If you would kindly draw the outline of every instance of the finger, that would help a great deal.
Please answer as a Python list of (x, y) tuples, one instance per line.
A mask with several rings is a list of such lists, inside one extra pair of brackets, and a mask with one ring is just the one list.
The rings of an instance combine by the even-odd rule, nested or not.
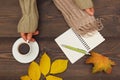
[(34, 42), (36, 40), (33, 38), (32, 37), (30, 41)]
[(84, 10), (90, 15), (93, 16), (94, 14), (94, 10), (90, 8)]
[(27, 35), (24, 33), (20, 33), (22, 38), (26, 41), (27, 39)]
[(86, 11), (89, 15), (92, 15), (91, 10), (89, 8), (84, 10)]
[(32, 38), (32, 33), (28, 33), (27, 36), (27, 40), (29, 40), (29, 42)]
[(34, 32), (33, 35), (38, 35), (39, 33), (38, 29), (37, 31)]
[(90, 9), (94, 16), (95, 11), (94, 8), (90, 8)]

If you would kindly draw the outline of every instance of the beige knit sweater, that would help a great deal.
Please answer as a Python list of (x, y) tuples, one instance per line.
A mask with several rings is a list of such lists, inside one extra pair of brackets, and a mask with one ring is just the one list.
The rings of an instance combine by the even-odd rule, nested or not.
[(22, 12), (22, 17), (19, 22), (18, 25), (18, 32), (28, 33), (32, 32), (35, 32), (38, 26), (38, 21), (39, 17), (38, 13), (36, 0), (19, 0), (20, 5)]
[[(22, 13), (22, 17), (19, 22), (18, 25), (18, 32), (25, 32), (23, 33), (35, 32), (36, 28), (37, 30), (38, 25), (38, 21), (39, 17), (38, 13), (36, 0), (19, 0), (20, 5)], [(93, 4), (91, 0), (73, 0), (76, 4), (77, 6), (78, 4), (79, 8), (84, 9), (93, 7)], [(68, 19), (67, 21), (69, 25), (71, 24), (75, 24), (78, 25), (75, 23), (71, 23), (70, 21), (70, 24)], [(61, 0), (61, 2), (67, 1), (65, 0)], [(65, 6), (69, 8), (71, 7), (67, 6)], [(76, 13), (75, 15), (73, 12), (74, 16), (78, 13)], [(64, 4), (62, 7), (64, 7), (65, 8)], [(60, 0), (56, 0), (56, 2), (58, 1)], [(71, 5), (72, 6), (74, 7), (75, 6)], [(71, 15), (70, 13), (69, 16)], [(79, 17), (78, 18), (80, 21)], [(70, 0), (66, 0), (68, 1)], [(71, 3), (71, 0), (70, 1)]]
[(92, 0), (74, 0), (74, 1), (79, 7), (79, 8), (83, 9), (92, 8), (93, 7), (93, 3)]
[(85, 35), (89, 33), (90, 33), (90, 34), (96, 30), (99, 30), (99, 26), (100, 27), (96, 20), (94, 16), (92, 16), (88, 15), (84, 10), (81, 9), (89, 8), (93, 7), (92, 1), (90, 0), (53, 0), (56, 6), (61, 12), (64, 17), (65, 20), (69, 26), (70, 27), (77, 33), (80, 35)]

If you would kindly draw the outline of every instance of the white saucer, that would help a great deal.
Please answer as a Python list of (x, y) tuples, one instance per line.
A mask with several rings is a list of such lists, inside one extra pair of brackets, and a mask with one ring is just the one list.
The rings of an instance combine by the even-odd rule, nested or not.
[(35, 60), (39, 53), (39, 47), (37, 42), (36, 41), (34, 42), (30, 42), (28, 43), (30, 46), (30, 52), (28, 52), (28, 53), (24, 55), (20, 54), (20, 52), (18, 50), (19, 45), (22, 43), (27, 43), (26, 41), (25, 41), (21, 38), (20, 38), (17, 40), (16, 41), (13, 45), (12, 49), (12, 53), (14, 57), (18, 62), (23, 63), (28, 63), (34, 60), (34, 58)]

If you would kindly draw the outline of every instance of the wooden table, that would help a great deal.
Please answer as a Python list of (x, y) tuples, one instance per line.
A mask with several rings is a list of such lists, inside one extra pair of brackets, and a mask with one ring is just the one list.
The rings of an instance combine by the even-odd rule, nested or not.
[[(92, 74), (91, 71), (92, 65), (85, 64), (85, 61), (88, 56), (85, 56), (74, 64), (69, 63), (68, 70), (63, 73), (58, 75), (56, 75), (61, 77), (65, 80), (120, 80), (120, 32), (120, 0), (94, 0), (95, 6), (95, 10), (96, 12), (94, 16), (104, 18), (103, 23), (105, 27), (104, 28), (101, 32), (104, 37), (107, 40), (93, 50), (100, 53), (101, 53), (109, 57), (116, 62), (117, 65), (113, 67), (113, 70), (111, 74), (108, 74), (110, 75), (100, 72), (102, 73)], [(0, 0), (0, 28), (1, 26), (0, 33), (0, 80), (19, 80), (20, 78), (20, 76), (27, 74), (27, 71), (29, 64), (22, 64), (16, 61), (12, 55), (12, 50), (11, 52), (12, 46), (15, 41), (19, 36), (19, 34), (17, 32), (17, 25), (19, 20), (21, 16), (21, 13), (18, 0)], [(63, 17), (59, 11), (57, 9), (53, 3), (52, 0), (37, 0), (38, 2), (39, 15), (40, 15), (39, 25), (40, 35), (36, 36), (36, 38), (40, 46), (40, 54), (36, 60), (34, 60), (38, 62), (40, 58), (40, 57), (45, 50), (52, 59), (53, 60), (60, 58), (65, 58), (66, 60), (66, 57), (54, 41), (54, 39), (65, 31), (69, 28), (67, 24), (65, 22)]]

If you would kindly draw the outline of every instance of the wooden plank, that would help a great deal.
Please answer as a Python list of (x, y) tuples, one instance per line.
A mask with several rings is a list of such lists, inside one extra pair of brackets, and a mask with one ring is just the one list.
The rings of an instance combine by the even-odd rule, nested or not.
[[(40, 37), (56, 37), (65, 31), (69, 28), (64, 19), (62, 15), (57, 9), (53, 3), (52, 0), (38, 0), (38, 7), (40, 18), (39, 23)], [(118, 36), (119, 38), (120, 28), (119, 30), (120, 20), (119, 11), (120, 5), (119, 7), (120, 1), (118, 0), (114, 0), (116, 1), (110, 0), (105, 0), (107, 1), (101, 0), (103, 1), (95, 0), (94, 1), (96, 11), (95, 15), (97, 16), (95, 17), (102, 17), (104, 19), (103, 23), (105, 27), (102, 32), (103, 35), (107, 37), (108, 36), (112, 36), (116, 37)], [(17, 25), (19, 20), (21, 16), (21, 12), (18, 1), (15, 0), (11, 0), (10, 2), (7, 0), (0, 0), (0, 18), (0, 25), (2, 28), (0, 30), (0, 36), (3, 37), (17, 37), (20, 35), (17, 32)], [(5, 4), (7, 5), (4, 5)]]
[[(120, 0), (94, 0), (95, 6), (95, 11), (96, 11), (95, 15), (96, 17), (100, 17), (104, 18), (103, 23), (105, 27), (101, 32), (106, 39), (107, 40), (93, 50), (109, 57), (116, 62), (117, 65), (113, 68), (112, 74), (106, 75), (108, 74), (103, 73), (91, 74), (91, 71), (92, 65), (89, 65), (85, 64), (85, 61), (88, 56), (84, 56), (83, 58), (79, 60), (74, 64), (69, 63), (68, 70), (63, 73), (55, 76), (57, 76), (61, 77), (65, 80), (112, 80), (120, 80), (119, 75), (120, 77), (120, 56), (119, 51), (120, 43), (119, 45), (120, 39), (120, 34), (119, 36), (120, 30), (119, 26), (120, 24), (120, 18), (119, 14), (120, 14), (119, 10), (120, 8), (119, 3), (120, 5)], [(20, 18), (21, 14), (20, 8), (19, 5), (18, 0), (10, 0), (12, 1), (4, 0), (0, 0), (0, 26), (2, 27), (0, 30), (0, 80), (19, 80), (21, 75), (26, 75), (29, 64), (22, 64), (18, 62), (13, 58), (12, 53), (12, 46), (16, 39), (18, 38), (19, 34), (17, 34), (17, 24)], [(44, 51), (46, 51), (53, 61), (60, 58), (64, 59), (68, 59), (66, 57), (61, 50), (54, 41), (55, 36), (56, 37), (65, 31), (69, 28), (60, 12), (57, 9), (53, 3), (52, 0), (38, 0), (38, 5), (39, 13), (40, 17), (39, 24), (40, 35), (36, 37), (37, 40), (40, 45), (40, 50), (41, 50), (39, 55), (35, 61), (38, 62), (39, 62), (39, 60)]]
[[(120, 56), (119, 53), (120, 42), (119, 44), (120, 38), (110, 37), (105, 37), (106, 40), (101, 44), (94, 49), (95, 51), (99, 51), (101, 53), (109, 55), (110, 54), (114, 54), (113, 57), (116, 53), (116, 56), (120, 57), (118, 56)], [(62, 52), (56, 43), (55, 44), (54, 38), (36, 38), (39, 43), (40, 47), (40, 48), (43, 52), (45, 50), (49, 52), (53, 52), (51, 51), (52, 49), (54, 53), (55, 51), (58, 52), (62, 53), (60, 52)], [(3, 53), (3, 52), (7, 53), (11, 53), (13, 42), (14, 44), (15, 40), (19, 39), (17, 38), (0, 38), (0, 52)], [(113, 52), (115, 53), (112, 53)]]
[[(53, 0), (49, 0), (41, 1), (43, 0), (38, 0), (38, 7), (40, 15), (40, 24), (39, 25), (40, 37), (55, 37), (59, 35), (65, 31), (69, 28), (65, 21), (64, 20), (63, 16), (61, 14), (55, 6), (52, 1)], [(40, 3), (42, 4), (39, 4)]]
[[(88, 56), (84, 56), (83, 58), (79, 60), (74, 64), (72, 64), (69, 62), (68, 70), (63, 73), (58, 75), (56, 75), (61, 77), (65, 80), (80, 80), (78, 79), (87, 80), (94, 80), (92, 79), (104, 80), (108, 79), (111, 80), (116, 79), (114, 80), (119, 80), (120, 78), (116, 76), (120, 76), (119, 69), (120, 71), (120, 61), (119, 48), (120, 46), (119, 41), (120, 39), (118, 38), (106, 38), (106, 41), (94, 49), (94, 51), (99, 52), (109, 57), (116, 62), (117, 65), (113, 67), (113, 69), (112, 74), (106, 75), (108, 74), (103, 73), (91, 74), (91, 71), (92, 65), (85, 64), (85, 61)], [(16, 61), (13, 57), (11, 51), (11, 47), (13, 46), (9, 46), (7, 45), (12, 45), (16, 39), (17, 38), (1, 38), (0, 41), (0, 51), (3, 51), (1, 52), (0, 53), (0, 79), (9, 80), (19, 80), (20, 76), (27, 74), (27, 71), (29, 64), (22, 64)], [(40, 54), (36, 60), (34, 61), (39, 62), (39, 60), (44, 51), (46, 51), (49, 56), (51, 57), (52, 61), (56, 60), (57, 59), (67, 59), (66, 57), (54, 41), (53, 38), (43, 38), (37, 41), (40, 45), (40, 50), (41, 48)]]
[[(40, 16), (40, 22), (39, 26), (41, 37), (45, 36), (49, 37), (47, 36), (54, 36), (58, 33), (57, 32), (61, 33), (65, 31), (68, 27), (66, 27), (66, 24), (63, 18), (57, 10), (53, 3), (51, 2), (53, 1), (48, 0), (47, 2), (46, 0), (44, 4), (43, 2), (43, 4), (39, 6), (38, 4), (38, 6), (40, 13), (39, 12)], [(0, 0), (1, 5), (0, 6), (1, 11), (0, 12), (1, 12), (0, 19), (1, 24), (0, 25), (2, 28), (0, 30), (0, 37), (9, 37), (9, 36), (13, 37), (17, 37), (20, 35), (18, 34), (17, 33), (17, 25), (19, 20), (21, 16), (21, 12), (20, 7), (18, 1), (14, 0), (11, 0), (10, 4), (7, 0), (2, 1), (4, 0)], [(58, 30), (58, 27), (62, 28), (60, 29), (62, 30)], [(41, 2), (42, 1), (38, 1), (39, 5)], [(7, 2), (6, 5), (2, 5), (6, 2)], [(48, 9), (51, 8), (51, 10)], [(62, 20), (61, 18), (62, 17)]]
[(9, 36), (13, 37), (17, 36), (17, 25), (18, 21), (20, 18), (20, 9), (18, 5), (19, 5), (18, 2), (18, 0), (10, 0), (12, 1), (6, 0), (0, 0), (0, 28), (1, 26), (0, 32), (0, 36), (4, 36), (2, 37), (8, 36), (9, 38)]
[(103, 21), (102, 21), (104, 26), (103, 30), (100, 32), (105, 36), (110, 37), (114, 36), (115, 37), (119, 36), (120, 30), (119, 26), (120, 24), (120, 17), (119, 13), (120, 15), (119, 7), (120, 9), (119, 3), (120, 5), (120, 1), (119, 0), (113, 1), (115, 0), (104, 0), (106, 1), (102, 0), (94, 0), (95, 14), (96, 17), (99, 17), (103, 19)]

